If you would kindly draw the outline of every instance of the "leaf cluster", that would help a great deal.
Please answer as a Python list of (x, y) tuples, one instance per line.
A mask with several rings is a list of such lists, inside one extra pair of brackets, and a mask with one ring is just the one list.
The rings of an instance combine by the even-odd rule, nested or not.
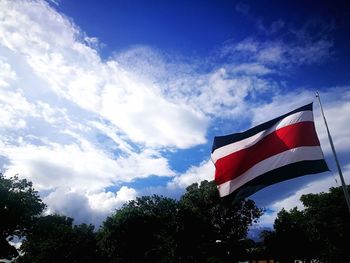
[(213, 182), (203, 181), (200, 185), (194, 184), (188, 187), (179, 201), (159, 196), (142, 197), (130, 202), (117, 211), (104, 222), (99, 234), (99, 246), (111, 262), (208, 262), (212, 261), (223, 262), (240, 258), (244, 258), (245, 249), (242, 240), (246, 238), (248, 227), (261, 215), (262, 211), (256, 207), (252, 201), (246, 201), (235, 205), (223, 203), (218, 195), (217, 190)]
[(96, 234), (94, 231), (94, 226), (85, 224), (77, 225), (73, 225), (73, 219), (65, 216), (55, 215), (50, 215), (39, 218), (26, 237), (26, 238), (21, 247), (21, 251), (26, 252), (15, 261), (19, 263), (36, 263), (49, 262), (53, 263), (64, 262), (72, 262), (76, 263), (103, 262), (103, 258), (98, 253), (96, 242)]
[(72, 218), (61, 215), (42, 215), (45, 206), (29, 180), (21, 180), (17, 177), (7, 178), (0, 176), (0, 215), (2, 219), (0, 227), (1, 232), (0, 241), (0, 258), (6, 258), (10, 259), (18, 255), (16, 249), (8, 243), (7, 238), (13, 236), (23, 237), (20, 249), (21, 255), (16, 258), (17, 263), (72, 262), (76, 263), (85, 262), (116, 262), (120, 263), (147, 262), (231, 262), (246, 258), (246, 238), (248, 227), (260, 217), (262, 211), (256, 207), (254, 202), (249, 200), (235, 204), (223, 202), (213, 182), (204, 181), (200, 184), (194, 184), (188, 187), (184, 195), (178, 200), (156, 195), (139, 197), (127, 203), (106, 218), (99, 230), (95, 231), (93, 226), (85, 224), (75, 225)]
[(283, 209), (279, 212), (274, 224), (274, 231), (266, 231), (262, 233), (267, 254), (272, 258), (276, 258), (283, 262), (291, 262), (295, 259), (301, 259), (308, 263), (312, 260), (316, 260), (320, 262), (350, 262), (350, 257), (347, 252), (348, 241), (350, 237), (350, 214), (347, 207), (342, 189), (338, 188), (331, 188), (328, 193), (311, 194), (303, 195), (301, 200), (305, 208), (301, 210), (294, 208), (288, 211)]
[(40, 198), (38, 192), (34, 190), (32, 182), (28, 181), (25, 179), (20, 179), (16, 176), (10, 178), (6, 178), (0, 173), (0, 214), (1, 218), (0, 231), (0, 257), (11, 258), (17, 255), (17, 251), (13, 247), (8, 244), (7, 239), (14, 236), (21, 237), (25, 235), (46, 206), (45, 205)]

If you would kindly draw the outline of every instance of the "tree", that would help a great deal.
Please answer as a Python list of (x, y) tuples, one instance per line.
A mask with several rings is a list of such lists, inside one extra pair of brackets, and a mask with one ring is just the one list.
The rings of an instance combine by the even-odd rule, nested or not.
[[(348, 245), (350, 237), (350, 214), (345, 199), (343, 191), (341, 187), (331, 187), (328, 193), (310, 194), (304, 195), (300, 198), (305, 207), (305, 212), (306, 220), (308, 223), (308, 233), (314, 245), (315, 250), (319, 251), (319, 257), (321, 260), (325, 260), (329, 262), (350, 262), (350, 257), (348, 251)], [(347, 190), (350, 190), (349, 185)]]
[(1, 220), (0, 229), (0, 258), (5, 258), (10, 259), (18, 255), (17, 250), (6, 241), (14, 236), (22, 237), (25, 236), (28, 230), (32, 225), (36, 218), (41, 214), (45, 207), (45, 205), (40, 198), (37, 191), (34, 190), (32, 183), (24, 179), (20, 179), (16, 176), (10, 178), (6, 178), (0, 173), (0, 216)]
[(235, 204), (223, 201), (219, 196), (216, 186), (213, 182), (204, 181), (199, 184), (193, 184), (186, 189), (186, 193), (181, 197), (180, 202), (181, 211), (186, 215), (182, 220), (182, 224), (184, 236), (183, 241), (183, 247), (186, 254), (195, 254), (194, 258), (200, 259), (197, 262), (203, 262), (209, 258), (224, 261), (237, 261), (240, 259), (246, 259), (246, 239), (248, 228), (253, 223), (261, 216), (262, 210), (256, 207), (255, 203), (251, 200), (242, 201)]
[(294, 208), (289, 211), (282, 209), (278, 214), (274, 224), (275, 231), (266, 231), (262, 233), (269, 253), (266, 253), (271, 257), (277, 259), (283, 262), (294, 262), (295, 259), (300, 259), (306, 262), (308, 262), (317, 256), (317, 252), (313, 248), (313, 241), (309, 238), (308, 227), (308, 223), (306, 219), (304, 211), (300, 211), (296, 208)]
[(244, 254), (245, 249), (243, 240), (245, 239), (249, 225), (260, 216), (261, 212), (252, 201), (247, 201), (234, 205), (224, 205), (219, 196), (215, 185), (211, 182), (204, 181), (200, 185), (194, 184), (188, 187), (185, 193), (179, 201), (155, 195), (138, 198), (125, 205), (105, 220), (99, 234), (99, 245), (111, 262), (223, 262), (227, 260), (237, 259)]
[(306, 262), (311, 262), (312, 259), (317, 259), (323, 262), (350, 262), (350, 257), (347, 252), (347, 246), (350, 235), (350, 216), (342, 190), (339, 186), (338, 188), (330, 188), (329, 193), (310, 194), (304, 195), (300, 199), (306, 209), (299, 211), (296, 207), (288, 211), (283, 209), (279, 212), (274, 223), (274, 231), (267, 232), (263, 232), (264, 244), (267, 250), (266, 253), (274, 258), (287, 262), (291, 262), (295, 259), (302, 259)]
[(174, 233), (176, 230), (177, 202), (172, 199), (154, 195), (141, 197), (126, 204), (113, 215), (109, 217), (104, 221), (99, 233), (99, 245), (105, 256), (112, 262), (174, 262), (174, 252), (176, 245), (174, 242)]
[(17, 262), (22, 263), (44, 263), (49, 262), (53, 263), (57, 262), (73, 262), (75, 263), (104, 262), (97, 249), (96, 240), (96, 235), (94, 232), (94, 226), (85, 224), (77, 225), (73, 225), (73, 219), (68, 217), (57, 215), (48, 215), (39, 219), (28, 234), (20, 249), (24, 254), (17, 259)]

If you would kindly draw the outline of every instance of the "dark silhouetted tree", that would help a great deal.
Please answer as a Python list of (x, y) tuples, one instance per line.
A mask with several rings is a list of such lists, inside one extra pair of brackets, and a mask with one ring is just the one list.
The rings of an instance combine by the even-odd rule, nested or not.
[(176, 245), (174, 242), (174, 237), (176, 229), (176, 220), (178, 209), (176, 201), (171, 199), (154, 195), (155, 196), (145, 196), (137, 199), (126, 204), (113, 215), (107, 218), (103, 224), (99, 234), (99, 244), (105, 255), (109, 258), (110, 262), (166, 262), (174, 262)]
[(304, 210), (300, 211), (295, 207), (289, 211), (282, 210), (279, 212), (274, 224), (274, 231), (267, 231), (263, 233), (264, 243), (267, 255), (284, 262), (294, 262), (293, 259), (300, 259), (309, 262), (313, 259), (323, 262), (350, 262), (350, 257), (347, 251), (348, 241), (350, 237), (350, 214), (347, 207), (342, 189), (339, 187), (330, 189), (329, 193), (309, 194), (301, 196), (301, 200), (305, 208)]
[(73, 219), (68, 217), (57, 215), (48, 215), (50, 216), (41, 217), (31, 229), (21, 247), (21, 250), (24, 254), (17, 259), (17, 262), (22, 263), (44, 263), (48, 262), (52, 263), (65, 262), (83, 263), (96, 262), (104, 262), (97, 249), (96, 240), (96, 235), (94, 232), (94, 226), (85, 224), (77, 225), (73, 226)]
[[(341, 187), (331, 187), (328, 193), (312, 194), (302, 195), (301, 200), (305, 207), (305, 213), (307, 224), (308, 235), (312, 240), (314, 248), (318, 253), (321, 260), (325, 260), (329, 262), (335, 262), (339, 263), (344, 262), (350, 262), (350, 256), (348, 252), (348, 246), (350, 238), (350, 214), (345, 199), (343, 191)], [(348, 192), (350, 189), (348, 185)]]
[(185, 194), (181, 197), (180, 202), (181, 211), (185, 216), (180, 219), (183, 237), (179, 242), (184, 252), (180, 253), (190, 255), (197, 259), (197, 262), (203, 262), (209, 258), (222, 261), (228, 261), (232, 262), (247, 258), (246, 247), (246, 237), (249, 226), (257, 220), (262, 215), (262, 210), (258, 209), (252, 200), (241, 201), (235, 204), (228, 202), (224, 202), (219, 196), (216, 186), (213, 182), (204, 181), (199, 184), (194, 184), (188, 187)]
[(249, 225), (260, 216), (261, 212), (252, 201), (241, 202), (236, 205), (225, 205), (220, 198), (215, 185), (211, 182), (204, 181), (200, 185), (196, 184), (189, 186), (182, 198), (178, 201), (158, 196), (146, 197), (139, 198), (126, 204), (113, 215), (107, 218), (102, 227), (99, 234), (99, 245), (111, 262), (222, 262), (235, 260), (245, 257), (245, 239)]
[(31, 182), (30, 182), (25, 179), (20, 179), (16, 176), (10, 178), (6, 178), (0, 173), (0, 247), (0, 258), (5, 258), (10, 259), (18, 255), (17, 250), (6, 241), (14, 236), (22, 237), (26, 235), (28, 230), (32, 225), (35, 220), (42, 212), (45, 206), (38, 194), (34, 189)]
[(304, 212), (296, 209), (298, 208), (294, 208), (289, 211), (282, 209), (278, 214), (274, 224), (275, 232), (271, 231), (267, 231), (263, 233), (265, 240), (266, 247), (269, 247), (269, 255), (273, 255), (273, 258), (280, 260), (282, 262), (294, 262), (295, 259), (299, 259), (308, 262), (316, 256), (312, 247), (312, 240), (309, 239), (306, 218)]

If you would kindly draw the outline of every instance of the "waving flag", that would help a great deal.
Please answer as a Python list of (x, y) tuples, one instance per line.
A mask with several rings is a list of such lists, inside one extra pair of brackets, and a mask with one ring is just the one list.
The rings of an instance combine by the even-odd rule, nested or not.
[(286, 114), (252, 128), (244, 132), (223, 136), (215, 137), (211, 156), (216, 168), (215, 179), (221, 197), (230, 195), (234, 196), (235, 200), (240, 200), (252, 194), (269, 185), (300, 176), (328, 171), (328, 167), (325, 161), (315, 129), (313, 118), (312, 103), (311, 103)]

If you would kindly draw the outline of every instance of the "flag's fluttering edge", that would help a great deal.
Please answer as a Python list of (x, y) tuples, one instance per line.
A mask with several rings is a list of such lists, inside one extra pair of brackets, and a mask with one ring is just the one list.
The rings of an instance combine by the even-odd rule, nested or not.
[(215, 137), (211, 156), (216, 168), (215, 179), (221, 197), (229, 196), (234, 196), (235, 200), (243, 199), (269, 185), (293, 178), (309, 174), (313, 174), (323, 172), (328, 170), (315, 129), (313, 118), (312, 103), (311, 103), (286, 114), (252, 128), (244, 132), (223, 136)]

